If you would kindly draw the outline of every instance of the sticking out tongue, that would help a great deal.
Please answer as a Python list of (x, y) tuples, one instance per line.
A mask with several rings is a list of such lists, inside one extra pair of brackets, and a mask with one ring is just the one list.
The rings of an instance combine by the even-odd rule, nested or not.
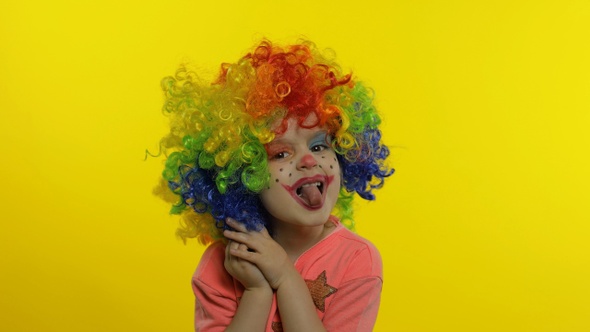
[(322, 195), (318, 187), (314, 185), (309, 185), (311, 186), (305, 186), (301, 188), (301, 195), (299, 196), (308, 206), (313, 207), (321, 205), (322, 201)]

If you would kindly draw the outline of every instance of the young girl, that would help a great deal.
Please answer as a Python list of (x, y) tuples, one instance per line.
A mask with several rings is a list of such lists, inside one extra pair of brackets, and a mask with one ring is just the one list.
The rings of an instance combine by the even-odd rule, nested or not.
[(390, 152), (381, 142), (380, 119), (372, 102), (371, 91), (342, 71), (332, 59), (324, 56), (309, 42), (282, 47), (264, 41), (234, 64), (222, 64), (219, 76), (212, 84), (205, 84), (184, 65), (174, 75), (161, 81), (167, 98), (164, 109), (171, 119), (171, 132), (162, 139), (162, 146), (168, 155), (163, 177), (171, 191), (180, 197), (171, 210), (183, 217), (178, 233), (183, 239), (195, 237), (208, 246), (193, 277), (193, 288), (196, 298), (195, 331), (371, 331), (378, 311), (382, 283), (382, 267), (379, 252), (371, 243), (350, 231), (353, 226), (351, 204), (355, 193), (367, 200), (375, 199), (373, 189), (381, 187), (394, 170), (382, 164)]

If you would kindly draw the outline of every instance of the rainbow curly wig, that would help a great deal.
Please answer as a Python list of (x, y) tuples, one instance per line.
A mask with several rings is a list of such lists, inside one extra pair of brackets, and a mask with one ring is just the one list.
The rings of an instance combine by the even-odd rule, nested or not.
[[(226, 227), (225, 218), (230, 217), (244, 223), (248, 229), (260, 229), (265, 225), (272, 233), (272, 226), (267, 224), (268, 216), (257, 194), (268, 185), (269, 175), (265, 145), (286, 129), (287, 121), (295, 117), (300, 125), (313, 112), (318, 121), (310, 127), (321, 126), (328, 131), (342, 169), (342, 185), (334, 213), (349, 228), (353, 228), (352, 210), (351, 206), (355, 191), (362, 199), (375, 200), (373, 190), (382, 186), (385, 178), (393, 174), (393, 170), (383, 164), (390, 151), (381, 143), (380, 118), (373, 104), (372, 91), (359, 82), (352, 79), (351, 74), (342, 74), (340, 67), (331, 59), (320, 53), (312, 43), (305, 41), (295, 45), (279, 47), (265, 40), (234, 64), (222, 64), (218, 78), (211, 83), (201, 82), (199, 77), (185, 65), (180, 66), (174, 77), (165, 77), (161, 83), (166, 98), (163, 111), (170, 119), (170, 133), (161, 140), (161, 146), (166, 156), (163, 178), (171, 192), (178, 196), (170, 212), (182, 216), (178, 234), (183, 240), (196, 237), (205, 245), (221, 237), (221, 231)], [(161, 196), (166, 199), (166, 193), (160, 192)]]

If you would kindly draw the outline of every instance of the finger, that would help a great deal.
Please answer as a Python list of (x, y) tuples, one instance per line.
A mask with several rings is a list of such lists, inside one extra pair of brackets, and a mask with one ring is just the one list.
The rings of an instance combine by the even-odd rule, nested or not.
[(230, 250), (230, 246), (233, 241), (229, 240), (228, 241), (227, 245), (226, 243), (226, 247), (225, 249), (226, 255), (229, 255)]
[(235, 230), (241, 232), (248, 232), (247, 228), (241, 223), (233, 219), (228, 217), (227, 219), (226, 217), (226, 224), (227, 224)]
[(227, 269), (227, 264), (229, 263), (233, 256), (230, 253), (230, 245), (232, 241), (228, 241), (228, 244), (226, 245), (225, 252), (225, 259), (224, 266), (225, 264)]
[(231, 254), (231, 250), (239, 250), (239, 245), (240, 247), (241, 243), (229, 240), (227, 245), (226, 248), (226, 257), (228, 260), (229, 261), (236, 261), (237, 259), (238, 258), (232, 255)]
[[(244, 244), (229, 240), (225, 249), (225, 256), (227, 260), (231, 262), (236, 262), (240, 260), (237, 256), (231, 254), (232, 249), (233, 250), (248, 250), (248, 246)], [(247, 249), (242, 249), (241, 246), (243, 246)]]
[(270, 233), (269, 235), (268, 231), (266, 227), (264, 227), (260, 230), (260, 234), (261, 234), (265, 237), (270, 237)]
[(239, 248), (238, 246), (238, 250), (244, 251), (255, 252), (255, 250), (251, 248), (250, 249), (247, 245), (243, 244), (240, 244)]
[(249, 235), (245, 233), (228, 230), (224, 230), (223, 233), (225, 237), (236, 242), (243, 243), (248, 245), (249, 237)]
[(256, 264), (258, 260), (258, 253), (247, 250), (230, 249), (230, 255), (235, 257), (236, 258), (245, 260), (251, 263)]
[(239, 242), (231, 241), (229, 242), (231, 242), (229, 246), (230, 246), (230, 249), (238, 249), (240, 245), (240, 243)]

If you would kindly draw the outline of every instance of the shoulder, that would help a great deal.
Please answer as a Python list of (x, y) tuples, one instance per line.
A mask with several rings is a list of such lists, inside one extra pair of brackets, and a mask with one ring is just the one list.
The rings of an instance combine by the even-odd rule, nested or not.
[(224, 265), (225, 255), (225, 244), (219, 241), (213, 243), (207, 247), (200, 260), (196, 270), (192, 278), (193, 284), (197, 283), (207, 287), (221, 292), (224, 289), (234, 289), (234, 284), (233, 279), (225, 269)]
[(382, 278), (382, 261), (380, 253), (373, 243), (357, 234), (343, 227), (342, 229), (335, 234), (334, 245), (338, 247), (348, 261), (349, 270), (348, 273), (350, 278), (361, 277), (365, 277), (372, 276)]
[(208, 246), (202, 256), (199, 262), (195, 275), (202, 275), (205, 271), (210, 272), (209, 270), (214, 269), (221, 264), (222, 265), (225, 258), (225, 246), (222, 242), (218, 241)]
[(368, 240), (344, 227), (337, 229), (333, 235), (337, 239), (336, 241), (341, 245), (346, 245), (352, 249), (359, 250), (366, 250), (371, 253), (379, 255), (379, 251), (374, 245), (373, 243)]

